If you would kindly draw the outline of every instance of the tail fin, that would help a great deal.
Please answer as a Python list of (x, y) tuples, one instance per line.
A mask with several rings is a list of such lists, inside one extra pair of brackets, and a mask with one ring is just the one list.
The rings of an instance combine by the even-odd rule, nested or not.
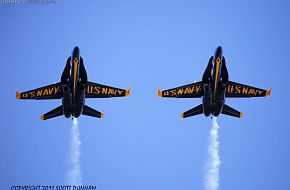
[(199, 105), (187, 111), (180, 115), (181, 118), (184, 118), (200, 114), (204, 113), (203, 112), (203, 108), (202, 104)]
[(235, 117), (241, 118), (243, 117), (243, 113), (240, 112), (232, 108), (225, 104), (224, 104), (223, 108), (222, 113), (223, 114)]
[(94, 108), (90, 108), (89, 106), (84, 105), (82, 114), (85, 115), (99, 118), (103, 118), (104, 116), (104, 114), (98, 111), (93, 109)]
[(46, 113), (40, 117), (41, 120), (45, 120), (59, 116), (63, 115), (63, 107), (62, 105)]

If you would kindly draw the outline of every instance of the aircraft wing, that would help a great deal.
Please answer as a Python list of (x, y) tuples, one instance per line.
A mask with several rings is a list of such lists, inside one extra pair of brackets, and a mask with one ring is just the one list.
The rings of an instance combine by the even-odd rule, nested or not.
[(21, 93), (18, 91), (16, 91), (16, 99), (33, 99), (37, 100), (52, 99), (59, 99), (63, 96), (62, 89), (60, 81), (59, 83), (57, 83), (49, 85), (35, 89), (27, 91)]
[(86, 92), (85, 97), (88, 98), (103, 98), (120, 97), (129, 96), (130, 94), (130, 88), (129, 88), (126, 90), (109, 86), (96, 83), (91, 82), (87, 82), (86, 88)]
[(270, 96), (272, 88), (270, 88), (267, 90), (262, 89), (246, 85), (237, 83), (235, 82), (229, 81), (228, 80), (227, 87), (226, 97), (233, 98), (244, 98), (255, 97), (259, 97)]
[(159, 88), (158, 91), (158, 96), (163, 97), (181, 98), (198, 98), (204, 95), (203, 89), (202, 82), (200, 81), (201, 82), (197, 82), (190, 84), (174, 88), (162, 91)]

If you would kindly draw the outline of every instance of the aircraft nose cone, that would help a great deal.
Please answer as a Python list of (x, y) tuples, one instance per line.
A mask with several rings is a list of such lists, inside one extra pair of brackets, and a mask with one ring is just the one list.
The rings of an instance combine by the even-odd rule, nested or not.
[(73, 51), (74, 53), (79, 52), (79, 48), (80, 47), (76, 46)]
[(76, 46), (73, 51), (73, 57), (79, 57), (80, 51), (78, 47), (79, 46)]
[(216, 54), (221, 55), (222, 53), (222, 47), (220, 46), (218, 46), (216, 50)]

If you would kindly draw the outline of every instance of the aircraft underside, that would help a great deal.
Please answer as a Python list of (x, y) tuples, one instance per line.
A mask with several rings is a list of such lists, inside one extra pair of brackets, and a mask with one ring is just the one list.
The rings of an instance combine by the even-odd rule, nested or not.
[(82, 58), (78, 47), (75, 47), (71, 56), (67, 60), (66, 65), (62, 74), (60, 82), (24, 92), (21, 93), (17, 91), (16, 96), (17, 99), (32, 99), (36, 100), (53, 99), (62, 99), (62, 105), (61, 105), (54, 109), (41, 116), (41, 120), (44, 120), (52, 118), (63, 115), (67, 118), (72, 117), (79, 117), (81, 114), (84, 115), (100, 118), (104, 118), (104, 114), (85, 105), (85, 98), (103, 98), (120, 97), (129, 96), (130, 92), (130, 88), (126, 90), (109, 86), (91, 82), (87, 81), (87, 75)]
[(271, 92), (271, 87), (269, 90), (265, 90), (250, 86), (230, 81), (229, 80), (228, 70), (227, 69), (225, 59), (222, 55), (222, 48), (219, 46), (216, 50), (214, 56), (210, 57), (208, 64), (205, 70), (201, 81), (186, 85), (162, 91), (158, 88), (158, 96), (162, 97), (181, 98), (198, 98), (202, 97), (202, 104), (199, 105), (181, 114), (181, 118), (184, 118), (196, 115), (203, 114), (206, 116), (217, 116), (222, 113), (223, 114), (240, 118), (244, 116), (242, 113), (236, 110), (225, 104), (225, 98), (239, 98), (260, 97), (269, 96)]

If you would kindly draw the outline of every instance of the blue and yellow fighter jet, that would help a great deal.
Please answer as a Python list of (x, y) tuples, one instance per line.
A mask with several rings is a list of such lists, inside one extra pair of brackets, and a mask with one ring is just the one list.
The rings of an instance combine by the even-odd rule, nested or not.
[(260, 97), (269, 96), (271, 92), (271, 88), (265, 90), (230, 81), (226, 65), (225, 59), (222, 54), (222, 48), (220, 45), (215, 51), (214, 56), (210, 57), (207, 67), (205, 70), (201, 81), (186, 85), (162, 91), (158, 88), (158, 96), (162, 97), (185, 98), (196, 98), (203, 97), (202, 104), (199, 105), (181, 114), (181, 118), (184, 118), (204, 113), (203, 114), (207, 117), (211, 115), (217, 117), (221, 113), (223, 114), (240, 118), (244, 116), (242, 113), (232, 108), (225, 104), (225, 98), (239, 98)]
[(16, 91), (16, 99), (32, 99), (37, 100), (58, 99), (62, 99), (62, 105), (52, 110), (41, 116), (41, 120), (44, 120), (63, 115), (67, 118), (72, 117), (78, 118), (81, 114), (85, 115), (99, 118), (103, 118), (104, 114), (85, 105), (85, 98), (103, 98), (120, 97), (129, 96), (130, 92), (130, 88), (125, 90), (87, 81), (87, 74), (84, 65), (82, 57), (80, 55), (80, 51), (78, 47), (75, 47), (73, 51), (71, 56), (67, 60), (66, 65), (62, 74), (60, 82), (39, 88), (20, 93), (21, 92)]

